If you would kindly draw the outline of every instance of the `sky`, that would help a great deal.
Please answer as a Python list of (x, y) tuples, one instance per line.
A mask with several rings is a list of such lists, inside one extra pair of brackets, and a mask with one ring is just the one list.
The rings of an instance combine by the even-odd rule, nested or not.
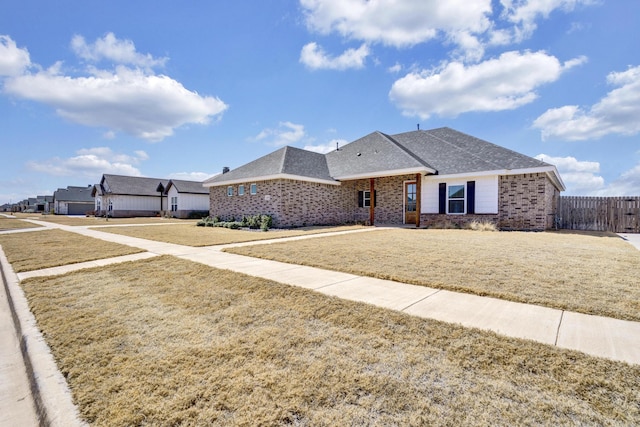
[(556, 165), (567, 188), (563, 195), (640, 196), (640, 0), (293, 0), (191, 1), (148, 0), (95, 2), (62, 0), (0, 0), (0, 205), (54, 192), (58, 188), (96, 184), (104, 173), (202, 181), (227, 167), (235, 168), (286, 145), (325, 152), (376, 131), (391, 134), (446, 126)]

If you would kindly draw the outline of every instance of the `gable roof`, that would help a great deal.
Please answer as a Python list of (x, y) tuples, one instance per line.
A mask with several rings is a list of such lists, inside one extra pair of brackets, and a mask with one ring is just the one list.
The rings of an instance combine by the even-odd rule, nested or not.
[(100, 183), (95, 185), (92, 192), (92, 196), (108, 194), (143, 196), (159, 196), (159, 193), (164, 192), (164, 189), (168, 183), (168, 180), (164, 179), (141, 177), (124, 176), (118, 175), (104, 174)]
[(54, 192), (54, 200), (58, 201), (81, 202), (93, 202), (93, 198), (92, 194), (93, 188), (92, 186), (85, 187), (69, 186), (65, 189), (59, 189)]
[(420, 130), (392, 135), (374, 132), (324, 155), (290, 147), (285, 147), (232, 171), (205, 181), (203, 185), (207, 187), (268, 179), (283, 178), (327, 182), (419, 173), (424, 175), (507, 174), (540, 172), (546, 173), (557, 188), (564, 191), (564, 186), (555, 166), (447, 127), (428, 130)]
[(201, 194), (209, 194), (208, 190), (204, 187), (202, 182), (198, 181), (194, 181), (180, 180), (170, 179), (165, 189), (165, 194), (168, 194), (169, 188), (174, 187), (178, 193)]
[(242, 183), (252, 180), (259, 181), (284, 178), (338, 185), (339, 183), (330, 175), (325, 155), (289, 146), (282, 148), (233, 170), (213, 177), (205, 181), (203, 185), (207, 187), (212, 186)]

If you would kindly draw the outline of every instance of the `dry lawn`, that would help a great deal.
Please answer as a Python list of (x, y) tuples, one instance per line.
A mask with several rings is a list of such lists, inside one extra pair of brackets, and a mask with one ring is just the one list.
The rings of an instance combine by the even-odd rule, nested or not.
[(640, 425), (640, 367), (596, 358), (527, 341), (500, 337), (494, 334), (418, 318), (222, 270), (166, 256), (149, 260), (81, 271), (62, 276), (24, 280), (23, 285), (33, 311), (84, 418), (95, 426), (262, 425), (334, 426), (339, 425)]
[(0, 244), (13, 268), (17, 272), (31, 271), (46, 268), (136, 253), (143, 252), (141, 249), (99, 240), (60, 230), (54, 229), (27, 233), (8, 234), (0, 235)]
[(280, 238), (348, 230), (362, 229), (362, 226), (314, 227), (309, 227), (287, 230), (272, 230), (265, 232), (258, 230), (234, 230), (217, 227), (199, 227), (193, 223), (189, 224), (172, 225), (166, 227), (154, 226), (128, 227), (113, 227), (99, 228), (102, 231), (134, 237), (195, 247), (219, 245)]
[(0, 231), (28, 228), (35, 228), (42, 226), (38, 225), (23, 221), (13, 218), (8, 218), (0, 216)]
[(22, 219), (32, 219), (64, 225), (75, 226), (99, 226), (125, 224), (156, 224), (179, 223), (188, 222), (193, 224), (198, 220), (181, 220), (172, 218), (152, 217), (120, 218), (109, 218), (108, 220), (102, 217), (69, 216), (63, 215), (46, 215), (30, 213), (32, 214), (19, 213), (15, 215)]
[(640, 283), (637, 278), (640, 267), (640, 252), (618, 237), (602, 234), (596, 235), (572, 233), (533, 233), (511, 232), (489, 233), (464, 230), (426, 230), (396, 229), (357, 234), (228, 249), (229, 252), (392, 280), (546, 306), (561, 309), (631, 320), (640, 320)]

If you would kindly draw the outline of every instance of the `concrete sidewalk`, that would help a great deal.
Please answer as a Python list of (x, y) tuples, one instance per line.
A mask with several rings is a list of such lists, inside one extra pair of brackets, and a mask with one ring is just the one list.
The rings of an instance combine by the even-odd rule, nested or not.
[[(30, 380), (43, 396), (36, 396), (36, 405), (41, 404), (52, 425), (80, 425), (66, 383), (59, 373), (44, 341), (39, 334), (17, 282), (25, 278), (61, 274), (90, 267), (147, 258), (159, 255), (171, 255), (217, 268), (238, 272), (316, 291), (325, 294), (403, 312), (412, 315), (492, 331), (505, 336), (526, 339), (628, 363), (640, 364), (640, 323), (570, 312), (538, 306), (436, 289), (309, 267), (259, 259), (223, 252), (223, 248), (321, 237), (354, 232), (350, 231), (208, 247), (192, 247), (153, 241), (105, 232), (85, 227), (73, 227), (39, 221), (30, 221), (48, 228), (56, 228), (99, 239), (145, 249), (144, 253), (15, 274), (8, 263), (4, 264), (5, 285), (10, 292), (8, 297), (22, 307), (18, 311), (19, 323), (34, 324), (22, 332), (22, 340), (31, 343), (24, 355), (33, 369)], [(3, 375), (16, 370), (21, 354), (15, 350), (15, 328), (6, 324), (13, 321), (0, 306), (0, 339), (12, 345), (13, 351), (0, 352), (0, 385), (5, 383), (9, 399), (0, 399), (0, 426), (6, 413), (11, 417), (25, 416), (24, 422), (14, 423), (8, 418), (9, 425), (30, 425), (35, 413), (30, 399), (28, 376), (24, 375), (5, 381)], [(640, 236), (626, 240), (640, 244)], [(0, 261), (5, 257), (0, 250)], [(355, 231), (365, 232), (374, 228)], [(11, 344), (11, 332), (14, 340)]]

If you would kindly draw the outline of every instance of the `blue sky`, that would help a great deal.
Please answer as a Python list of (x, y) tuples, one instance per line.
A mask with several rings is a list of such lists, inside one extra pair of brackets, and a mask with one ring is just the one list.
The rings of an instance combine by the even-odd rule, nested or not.
[(235, 168), (285, 145), (323, 151), (378, 130), (389, 134), (447, 126), (557, 165), (567, 187), (566, 195), (640, 195), (640, 3), (636, 0), (363, 0), (181, 1), (112, 1), (106, 2), (3, 0), (0, 24), (0, 204), (54, 192), (58, 187), (96, 184), (103, 173), (204, 180), (227, 166)]

